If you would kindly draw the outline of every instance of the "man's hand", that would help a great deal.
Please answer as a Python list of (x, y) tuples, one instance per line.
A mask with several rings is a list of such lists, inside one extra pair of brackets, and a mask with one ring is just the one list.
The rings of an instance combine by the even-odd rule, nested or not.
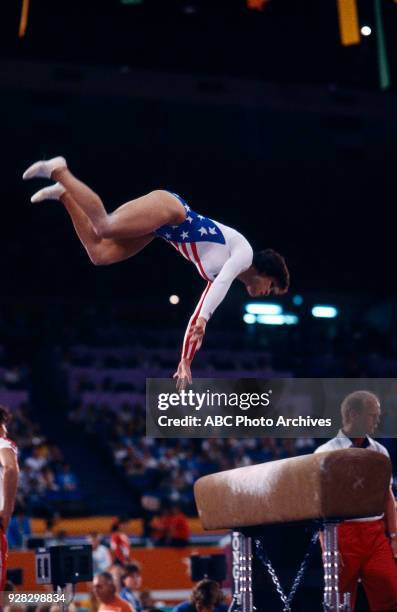
[(0, 528), (5, 532), (7, 531), (11, 518), (11, 514), (8, 514), (3, 511), (1, 512), (0, 513)]
[(177, 370), (173, 376), (174, 379), (176, 379), (176, 387), (178, 392), (185, 389), (189, 385), (187, 384), (192, 384), (192, 378), (190, 364), (190, 360), (186, 359), (181, 359)]
[(190, 342), (197, 342), (196, 351), (201, 347), (205, 332), (207, 320), (202, 317), (199, 317), (195, 325), (190, 329), (188, 337)]

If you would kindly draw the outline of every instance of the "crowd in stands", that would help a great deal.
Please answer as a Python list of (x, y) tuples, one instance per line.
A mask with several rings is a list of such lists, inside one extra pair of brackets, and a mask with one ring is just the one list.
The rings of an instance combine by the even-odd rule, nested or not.
[(65, 461), (60, 447), (43, 434), (39, 425), (32, 415), (32, 410), (30, 404), (23, 404), (12, 410), (12, 417), (9, 427), (9, 437), (17, 444), (19, 451), (20, 474), (17, 497), (17, 513), (24, 510), (30, 515), (51, 515), (62, 507), (62, 503), (77, 498), (81, 495), (76, 476)]

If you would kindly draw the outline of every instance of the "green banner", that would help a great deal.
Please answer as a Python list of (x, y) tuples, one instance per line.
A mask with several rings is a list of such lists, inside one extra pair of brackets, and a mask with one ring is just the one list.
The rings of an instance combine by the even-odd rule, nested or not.
[(374, 9), (376, 26), (377, 38), (378, 67), (379, 71), (379, 81), (381, 90), (385, 90), (389, 88), (391, 84), (391, 80), (386, 45), (386, 41), (383, 22), (382, 11), (382, 0), (374, 0)]

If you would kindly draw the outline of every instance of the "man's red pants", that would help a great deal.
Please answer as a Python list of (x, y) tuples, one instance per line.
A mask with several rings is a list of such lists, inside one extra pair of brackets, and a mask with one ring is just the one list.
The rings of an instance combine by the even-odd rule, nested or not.
[(350, 592), (352, 600), (352, 610), (354, 610), (358, 579), (361, 578), (371, 611), (381, 612), (390, 611), (397, 612), (397, 564), (385, 532), (385, 524), (383, 520), (377, 521), (353, 522), (342, 523), (338, 527), (338, 537), (339, 549), (343, 565), (340, 569), (339, 588), (341, 593)]

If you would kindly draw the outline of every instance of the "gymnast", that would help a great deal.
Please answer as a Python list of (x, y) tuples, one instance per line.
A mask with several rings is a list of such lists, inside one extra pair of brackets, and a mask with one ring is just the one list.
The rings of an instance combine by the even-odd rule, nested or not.
[(30, 200), (34, 203), (49, 199), (61, 201), (69, 214), (77, 234), (94, 265), (107, 265), (124, 260), (135, 255), (157, 237), (161, 237), (175, 248), (181, 255), (194, 264), (207, 284), (190, 319), (184, 338), (180, 362), (174, 376), (179, 391), (192, 382), (191, 363), (196, 352), (201, 346), (208, 321), (227, 293), (232, 283), (236, 278), (244, 284), (250, 296), (254, 297), (285, 294), (289, 286), (289, 272), (283, 257), (271, 248), (254, 253), (247, 239), (234, 229), (194, 212), (180, 196), (165, 190), (155, 190), (143, 196), (127, 202), (111, 213), (107, 213), (100, 197), (71, 173), (64, 158), (59, 156), (46, 161), (39, 161), (31, 165), (23, 174), (23, 179), (42, 178), (52, 179), (56, 183), (37, 191)]

